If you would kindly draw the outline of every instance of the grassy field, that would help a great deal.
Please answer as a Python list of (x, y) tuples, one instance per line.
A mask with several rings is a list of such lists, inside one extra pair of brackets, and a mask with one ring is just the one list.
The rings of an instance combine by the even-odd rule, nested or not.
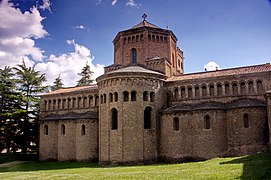
[(16, 165), (6, 168), (0, 168), (0, 179), (56, 179), (271, 179), (271, 153), (265, 153), (256, 155), (231, 158), (217, 158), (202, 162), (198, 162), (178, 164), (160, 164), (140, 166), (105, 167), (102, 167), (95, 163), (62, 162), (30, 162)]

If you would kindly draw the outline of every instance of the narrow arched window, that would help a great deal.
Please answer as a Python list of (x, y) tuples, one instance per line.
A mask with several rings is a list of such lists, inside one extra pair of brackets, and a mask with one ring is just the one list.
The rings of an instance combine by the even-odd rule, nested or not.
[(230, 88), (229, 83), (226, 83), (225, 86), (225, 95), (229, 95), (230, 93)]
[(151, 114), (152, 108), (150, 107), (146, 107), (144, 111), (144, 129), (151, 129)]
[(248, 90), (250, 94), (254, 93), (254, 88), (253, 81), (249, 81), (248, 86)]
[(89, 96), (89, 107), (92, 107), (93, 105), (93, 96)]
[(48, 125), (45, 125), (44, 128), (44, 134), (47, 135), (48, 135)]
[(262, 93), (263, 91), (263, 87), (261, 79), (260, 81), (259, 79), (256, 83), (257, 87), (257, 91), (258, 93)]
[(56, 100), (53, 100), (53, 110), (57, 109), (56, 108)]
[(84, 124), (81, 126), (81, 135), (85, 135), (86, 133), (86, 128)]
[(214, 96), (214, 85), (210, 85), (209, 88), (209, 90), (210, 96)]
[(104, 96), (104, 103), (106, 103), (107, 97), (105, 93)]
[(82, 99), (81, 97), (78, 97), (77, 107), (80, 108), (81, 107)]
[(44, 110), (48, 110), (47, 103), (46, 99), (44, 102)]
[(65, 135), (65, 125), (63, 123), (61, 126), (61, 135)]
[(132, 57), (132, 61), (133, 65), (135, 63), (137, 63), (137, 52), (135, 48), (134, 47), (131, 51)]
[(71, 107), (71, 100), (72, 99), (68, 98), (67, 108), (70, 109)]
[(246, 112), (243, 116), (244, 128), (249, 128), (249, 118), (247, 113)]
[(136, 101), (136, 96), (137, 92), (136, 91), (132, 91), (131, 94), (131, 101)]
[(192, 98), (193, 93), (192, 92), (192, 87), (188, 87), (188, 98)]
[(99, 96), (97, 94), (95, 97), (95, 104), (93, 105), (98, 106), (99, 104)]
[(182, 99), (186, 97), (185, 87), (182, 87), (181, 90), (181, 97)]
[(217, 94), (218, 96), (222, 96), (222, 85), (221, 84), (217, 84)]
[(72, 103), (72, 108), (75, 108), (76, 106), (76, 98), (73, 98)]
[(238, 93), (238, 88), (237, 83), (233, 83), (232, 86), (232, 90), (234, 95), (237, 95)]
[(241, 94), (245, 94), (246, 92), (245, 82), (241, 82), (240, 85), (240, 92)]
[(177, 100), (178, 100), (179, 96), (179, 93), (178, 88), (175, 88), (174, 91), (174, 99)]
[(148, 93), (149, 92), (145, 91), (143, 93), (143, 101), (148, 101)]
[(207, 88), (204, 84), (204, 86), (202, 86), (202, 97), (206, 97), (207, 95)]
[(195, 97), (199, 97), (200, 95), (200, 91), (198, 86), (196, 86), (195, 89)]
[(210, 116), (208, 115), (207, 114), (204, 118), (204, 129), (210, 129)]
[(85, 108), (87, 105), (87, 97), (83, 97), (83, 107)]
[(173, 52), (172, 54), (172, 62), (174, 68), (175, 66), (175, 60)]
[(111, 93), (109, 93), (109, 101), (112, 102), (113, 102), (113, 94)]
[(173, 130), (175, 131), (179, 131), (179, 118), (177, 117), (176, 116), (173, 120)]
[(58, 99), (57, 108), (57, 109), (61, 109), (61, 99)]
[(114, 101), (117, 102), (118, 102), (118, 93), (116, 91), (114, 94)]
[(125, 91), (123, 93), (123, 101), (125, 102), (129, 101), (129, 92)]
[(154, 102), (155, 94), (156, 93), (152, 92), (150, 94), (150, 102)]
[(111, 111), (111, 129), (114, 130), (118, 129), (118, 112), (116, 108), (113, 108)]

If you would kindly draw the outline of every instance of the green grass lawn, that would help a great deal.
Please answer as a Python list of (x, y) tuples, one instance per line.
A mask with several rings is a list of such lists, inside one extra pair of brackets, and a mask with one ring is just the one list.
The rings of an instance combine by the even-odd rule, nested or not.
[(271, 153), (265, 153), (256, 155), (231, 158), (217, 158), (202, 162), (197, 162), (177, 164), (160, 164), (140, 166), (103, 167), (102, 167), (95, 163), (63, 162), (29, 162), (24, 164), (20, 164), (7, 168), (0, 168), (0, 179), (51, 179), (271, 179)]

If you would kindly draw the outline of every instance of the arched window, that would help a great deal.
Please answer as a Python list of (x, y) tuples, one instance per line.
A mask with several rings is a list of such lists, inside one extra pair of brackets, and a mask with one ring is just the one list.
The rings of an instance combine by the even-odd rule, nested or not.
[(176, 116), (173, 120), (173, 130), (175, 131), (179, 131), (179, 118), (177, 117)]
[(175, 60), (173, 52), (172, 54), (172, 62), (174, 68), (175, 66)]
[(137, 63), (137, 52), (135, 48), (134, 47), (131, 51), (132, 57), (132, 61), (133, 65), (135, 63)]
[(186, 97), (185, 87), (182, 87), (181, 90), (181, 97), (182, 99)]
[(58, 99), (57, 108), (57, 109), (61, 109), (61, 99)]
[(114, 101), (117, 102), (118, 102), (118, 93), (116, 91), (114, 94)]
[(150, 107), (146, 107), (144, 111), (144, 129), (151, 129), (151, 114), (152, 108)]
[(222, 85), (221, 84), (217, 84), (217, 94), (218, 96), (222, 96)]
[(106, 103), (107, 97), (105, 93), (103, 97), (104, 97), (104, 103)]
[(83, 97), (83, 107), (86, 107), (87, 105), (87, 97)]
[(136, 91), (132, 91), (131, 94), (131, 101), (136, 101), (136, 96), (137, 92)]
[(177, 100), (178, 100), (179, 94), (178, 88), (175, 88), (174, 91), (174, 99)]
[(53, 110), (57, 109), (56, 108), (56, 100), (53, 100)]
[(80, 108), (81, 107), (81, 103), (82, 99), (81, 97), (78, 97), (77, 107)]
[(246, 112), (243, 116), (244, 128), (249, 128), (249, 118), (247, 113)]
[(111, 111), (111, 129), (113, 130), (117, 130), (118, 128), (118, 112), (116, 108), (113, 108)]
[(47, 103), (46, 99), (44, 102), (44, 110), (48, 110)]
[(225, 95), (229, 95), (230, 94), (230, 90), (229, 83), (226, 83), (225, 86)]
[(155, 94), (156, 93), (152, 92), (150, 94), (150, 102), (154, 102)]
[(65, 135), (65, 125), (63, 123), (61, 126), (61, 135)]
[(258, 93), (262, 93), (263, 91), (263, 87), (261, 79), (260, 81), (259, 79), (256, 83), (257, 87), (257, 91)]
[(207, 95), (207, 88), (204, 84), (202, 87), (202, 97), (206, 97)]
[(208, 115), (207, 114), (204, 118), (204, 129), (210, 129), (210, 116)]
[(81, 126), (81, 135), (85, 135), (86, 133), (86, 128), (84, 124)]
[(89, 96), (89, 107), (92, 107), (93, 105), (93, 96)]
[(254, 93), (254, 88), (253, 81), (249, 81), (248, 86), (248, 90), (250, 94)]
[(72, 101), (72, 108), (75, 108), (76, 104), (76, 98), (74, 97)]
[(238, 88), (237, 83), (233, 83), (232, 86), (232, 90), (234, 95), (237, 95), (238, 93)]
[(241, 82), (240, 85), (240, 92), (241, 94), (245, 94), (246, 92), (245, 82)]
[(113, 102), (113, 94), (111, 93), (109, 93), (109, 101), (112, 102)]
[(209, 92), (210, 96), (214, 96), (214, 85), (210, 85), (209, 88)]
[(129, 101), (129, 92), (125, 91), (123, 93), (123, 101), (125, 102)]
[(104, 100), (103, 99), (103, 95), (100, 95), (100, 104), (103, 104)]
[(62, 102), (62, 109), (66, 109), (66, 99), (63, 99)]
[(99, 104), (99, 96), (97, 94), (95, 97), (95, 104), (93, 105), (98, 106)]
[(200, 91), (198, 86), (196, 86), (195, 89), (195, 97), (199, 97), (200, 95)]
[(71, 100), (72, 99), (68, 98), (68, 102), (67, 107), (69, 110), (71, 107)]
[(143, 93), (143, 101), (148, 101), (148, 93), (149, 92), (145, 91)]
[(48, 135), (48, 125), (44, 125), (44, 134), (47, 135)]
[(188, 98), (192, 98), (192, 93), (193, 95), (192, 91), (192, 87), (188, 87)]

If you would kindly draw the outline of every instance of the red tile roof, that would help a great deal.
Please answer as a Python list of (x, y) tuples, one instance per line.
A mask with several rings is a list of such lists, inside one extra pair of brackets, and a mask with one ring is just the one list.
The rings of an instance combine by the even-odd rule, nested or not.
[(94, 85), (84, 86), (72, 87), (60, 89), (44, 94), (45, 95), (59, 94), (62, 93), (76, 92), (80, 91), (93, 90), (97, 89), (97, 85), (96, 84)]
[(175, 76), (172, 77), (167, 79), (167, 81), (171, 81), (186, 80), (195, 79), (210, 78), (223, 76), (234, 75), (250, 74), (251, 73), (266, 72), (271, 71), (271, 67), (270, 63), (265, 64), (257, 65), (241, 67), (226, 69), (218, 70), (214, 71), (202, 72), (196, 73), (186, 74)]

